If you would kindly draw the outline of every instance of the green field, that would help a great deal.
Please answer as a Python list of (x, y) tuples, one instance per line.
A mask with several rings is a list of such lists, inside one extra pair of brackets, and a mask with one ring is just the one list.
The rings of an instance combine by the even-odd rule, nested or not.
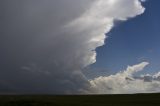
[(62, 96), (42, 95), (23, 96), (17, 95), (17, 96), (9, 95), (4, 96), (0, 96), (0, 106), (160, 106), (160, 94), (135, 94), (133, 95), (65, 95), (67, 96), (61, 95)]

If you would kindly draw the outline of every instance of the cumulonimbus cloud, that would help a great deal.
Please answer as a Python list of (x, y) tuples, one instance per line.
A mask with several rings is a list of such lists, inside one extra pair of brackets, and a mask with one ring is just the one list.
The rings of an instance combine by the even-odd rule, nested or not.
[(128, 18), (132, 18), (143, 13), (145, 9), (141, 4), (140, 0), (57, 0), (46, 0), (48, 1), (40, 0), (2, 0), (0, 3), (3, 9), (0, 12), (2, 16), (1, 21), (0, 19), (1, 25), (0, 38), (1, 46), (1, 58), (0, 63), (2, 63), (0, 68), (1, 72), (0, 77), (0, 87), (4, 89), (0, 91), (1, 92), (26, 93), (79, 93), (87, 91), (90, 87), (90, 83), (81, 70), (85, 67), (95, 62), (96, 62), (96, 53), (95, 49), (100, 46), (104, 45), (104, 41), (106, 37), (105, 33), (108, 33), (114, 26), (114, 20), (124, 21), (128, 19)]

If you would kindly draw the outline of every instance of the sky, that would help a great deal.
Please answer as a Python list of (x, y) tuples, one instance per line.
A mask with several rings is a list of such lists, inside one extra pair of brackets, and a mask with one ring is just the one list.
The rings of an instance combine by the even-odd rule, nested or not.
[(147, 0), (149, 1), (143, 3), (143, 5), (146, 9), (144, 13), (143, 14), (125, 22), (124, 23), (120, 22), (115, 22), (117, 23), (115, 27), (107, 34), (109, 36), (107, 40), (104, 42), (107, 44), (101, 47), (97, 48), (97, 62), (91, 66), (97, 69), (98, 68), (103, 69), (102, 72), (105, 68), (106, 69), (111, 73), (115, 73), (120, 70), (122, 70), (127, 66), (133, 64), (135, 64), (139, 62), (146, 61), (150, 62), (150, 65), (147, 67), (145, 69), (142, 73), (150, 73), (152, 74), (159, 71), (160, 69), (160, 61), (158, 57), (160, 57), (160, 46), (159, 48), (160, 42), (159, 43), (160, 37), (159, 25), (160, 21), (159, 20), (160, 16), (159, 9), (159, 5), (158, 5), (160, 1), (156, 0)]
[(159, 34), (159, 18), (158, 9), (159, 11), (158, 1), (148, 0), (57, 0), (46, 0), (48, 1), (40, 0), (1, 0), (0, 3), (0, 94), (114, 94), (143, 93), (160, 92), (160, 84), (159, 59), (158, 61), (159, 53), (158, 40), (160, 39)]

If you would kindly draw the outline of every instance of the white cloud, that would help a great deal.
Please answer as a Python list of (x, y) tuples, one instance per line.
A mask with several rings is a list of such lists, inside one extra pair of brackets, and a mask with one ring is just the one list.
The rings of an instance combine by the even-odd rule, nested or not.
[[(105, 33), (107, 33), (113, 28), (115, 19), (116, 20), (123, 21), (141, 14), (143, 13), (145, 9), (142, 7), (141, 2), (138, 1), (140, 0), (94, 0), (94, 1), (87, 11), (86, 11), (79, 17), (73, 21), (66, 25), (64, 30), (67, 30), (67, 32), (71, 32), (74, 34), (70, 37), (73, 37), (75, 41), (76, 40), (77, 40), (77, 44), (74, 45), (78, 45), (80, 44), (81, 46), (78, 51), (79, 52), (77, 56), (77, 57), (80, 56), (80, 58), (78, 58), (78, 61), (80, 61), (86, 66), (95, 62), (96, 60), (96, 54), (95, 49), (100, 46), (104, 45), (104, 40), (105, 42), (106, 37)], [(76, 52), (77, 52), (76, 48), (75, 51)], [(83, 56), (81, 55), (84, 54)]]
[[(0, 4), (2, 4), (4, 9), (0, 10), (3, 16), (3, 18), (0, 23), (1, 23), (3, 30), (1, 34), (6, 38), (1, 38), (0, 40), (3, 40), (2, 48), (8, 48), (4, 53), (5, 57), (0, 62), (9, 61), (6, 67), (5, 64), (2, 70), (6, 70), (0, 73), (10, 73), (14, 79), (8, 81), (9, 77), (0, 77), (9, 82), (17, 88), (19, 92), (23, 91), (48, 92), (58, 93), (73, 92), (71, 93), (79, 92), (79, 90), (86, 89), (89, 85), (88, 81), (82, 73), (81, 69), (95, 62), (96, 62), (96, 53), (95, 49), (100, 46), (104, 45), (104, 41), (106, 37), (105, 33), (108, 33), (114, 26), (114, 20), (124, 21), (128, 19), (128, 18), (132, 18), (143, 13), (145, 9), (144, 8), (139, 0), (46, 0), (48, 1), (40, 0), (8, 0), (2, 0)], [(50, 75), (44, 74), (45, 72), (50, 73)], [(22, 71), (11, 71), (14, 70), (19, 70), (24, 70)], [(32, 76), (32, 80), (27, 79)], [(36, 74), (36, 72), (40, 72), (40, 74)], [(25, 71), (27, 74), (22, 73)], [(8, 39), (5, 41), (2, 39)], [(29, 70), (35, 70), (33, 71), (27, 71)], [(9, 66), (11, 70), (8, 69)]]
[(133, 74), (134, 73), (135, 73), (139, 71), (144, 70), (142, 69), (150, 63), (146, 62), (142, 62), (142, 63), (132, 66), (128, 66), (126, 70), (125, 72), (124, 70), (124, 74), (127, 76), (132, 76)]
[[(146, 62), (142, 62), (142, 63), (136, 65), (130, 66), (124, 71), (122, 72), (120, 72), (114, 75), (106, 76), (103, 77), (101, 76), (90, 81), (90, 82), (92, 86), (91, 88), (94, 93), (105, 94), (115, 94), (132, 93), (147, 93), (156, 92), (160, 92), (160, 80), (158, 80), (158, 78), (159, 74), (153, 75), (154, 76), (149, 75), (145, 75), (140, 77), (134, 77), (134, 74), (139, 71), (141, 71), (150, 63)], [(153, 78), (156, 76), (156, 79)]]

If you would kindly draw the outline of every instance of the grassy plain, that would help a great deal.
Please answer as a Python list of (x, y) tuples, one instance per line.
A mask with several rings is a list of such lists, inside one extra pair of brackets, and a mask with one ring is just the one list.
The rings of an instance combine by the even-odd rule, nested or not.
[(1, 95), (0, 98), (0, 106), (160, 106), (160, 94), (135, 94), (131, 95)]

